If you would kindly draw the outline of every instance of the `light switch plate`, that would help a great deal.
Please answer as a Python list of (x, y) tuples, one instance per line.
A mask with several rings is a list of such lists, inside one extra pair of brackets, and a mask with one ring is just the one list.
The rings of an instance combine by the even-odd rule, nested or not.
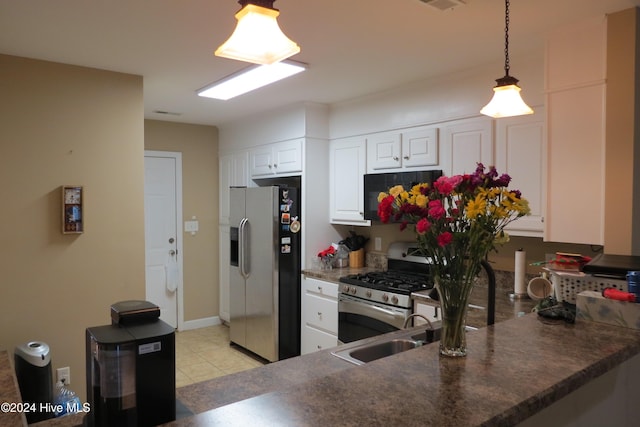
[(193, 232), (191, 233), (197, 232), (199, 228), (199, 224), (197, 220), (195, 221), (191, 220), (193, 221), (185, 221), (184, 224), (184, 231), (187, 232)]

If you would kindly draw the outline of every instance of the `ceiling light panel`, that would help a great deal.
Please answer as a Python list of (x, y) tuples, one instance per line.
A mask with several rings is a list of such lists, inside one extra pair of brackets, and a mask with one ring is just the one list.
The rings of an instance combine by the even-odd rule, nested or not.
[(307, 68), (306, 64), (299, 63), (291, 61), (284, 61), (266, 65), (256, 65), (248, 67), (223, 79), (196, 91), (199, 96), (223, 100), (227, 100), (275, 82), (299, 73), (303, 71)]

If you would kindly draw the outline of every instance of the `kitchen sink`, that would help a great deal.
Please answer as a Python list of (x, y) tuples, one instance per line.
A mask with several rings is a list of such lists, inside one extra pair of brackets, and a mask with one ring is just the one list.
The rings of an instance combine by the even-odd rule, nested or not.
[(375, 360), (410, 350), (415, 348), (439, 340), (440, 329), (434, 330), (421, 331), (413, 329), (402, 334), (393, 333), (378, 337), (368, 339), (359, 344), (346, 344), (331, 354), (356, 365), (362, 365)]

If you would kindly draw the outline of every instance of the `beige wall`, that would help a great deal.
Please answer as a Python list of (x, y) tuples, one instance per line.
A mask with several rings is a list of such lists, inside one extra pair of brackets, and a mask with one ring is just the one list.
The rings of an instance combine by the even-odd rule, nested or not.
[[(84, 334), (87, 327), (111, 323), (109, 307), (115, 301), (144, 298), (143, 119), (143, 84), (142, 77), (86, 68), (0, 55), (0, 160), (1, 198), (0, 231), (2, 238), (0, 265), (2, 297), (0, 301), (0, 348), (12, 353), (16, 345), (32, 340), (42, 340), (50, 345), (54, 368), (71, 366), (72, 389), (85, 398), (85, 363)], [(66, 184), (83, 185), (85, 190), (84, 210), (85, 232), (80, 235), (62, 235), (61, 230), (61, 186)]]
[(182, 152), (183, 188), (183, 220), (188, 221), (195, 215), (199, 223), (199, 231), (193, 236), (189, 233), (182, 232), (183, 242), (183, 263), (184, 317), (185, 321), (210, 318), (219, 314), (219, 291), (218, 268), (219, 262), (218, 237), (218, 128), (210, 126), (193, 125), (151, 120), (146, 120), (144, 125), (145, 133), (145, 149), (149, 150)]

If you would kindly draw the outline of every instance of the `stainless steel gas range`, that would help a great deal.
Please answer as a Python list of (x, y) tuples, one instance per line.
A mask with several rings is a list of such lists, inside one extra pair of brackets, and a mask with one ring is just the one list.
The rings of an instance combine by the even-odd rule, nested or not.
[(410, 255), (415, 249), (415, 243), (397, 242), (391, 244), (387, 254), (388, 262), (387, 270), (345, 276), (340, 278), (338, 305), (338, 339), (342, 344), (402, 329), (412, 312), (411, 292), (433, 289), (428, 263), (424, 256)]
[[(388, 270), (344, 276), (340, 278), (338, 301), (338, 342), (347, 343), (402, 329), (413, 311), (412, 293), (427, 290), (431, 298), (437, 301), (438, 297), (430, 272), (430, 265), (425, 257), (411, 254), (415, 252), (415, 243), (407, 242), (397, 242), (391, 244), (387, 254), (388, 262)], [(489, 263), (483, 260), (482, 265), (481, 280), (485, 281), (488, 299), (486, 306), (469, 305), (475, 309), (486, 310), (487, 326), (495, 322), (495, 299), (496, 285), (495, 274)]]

